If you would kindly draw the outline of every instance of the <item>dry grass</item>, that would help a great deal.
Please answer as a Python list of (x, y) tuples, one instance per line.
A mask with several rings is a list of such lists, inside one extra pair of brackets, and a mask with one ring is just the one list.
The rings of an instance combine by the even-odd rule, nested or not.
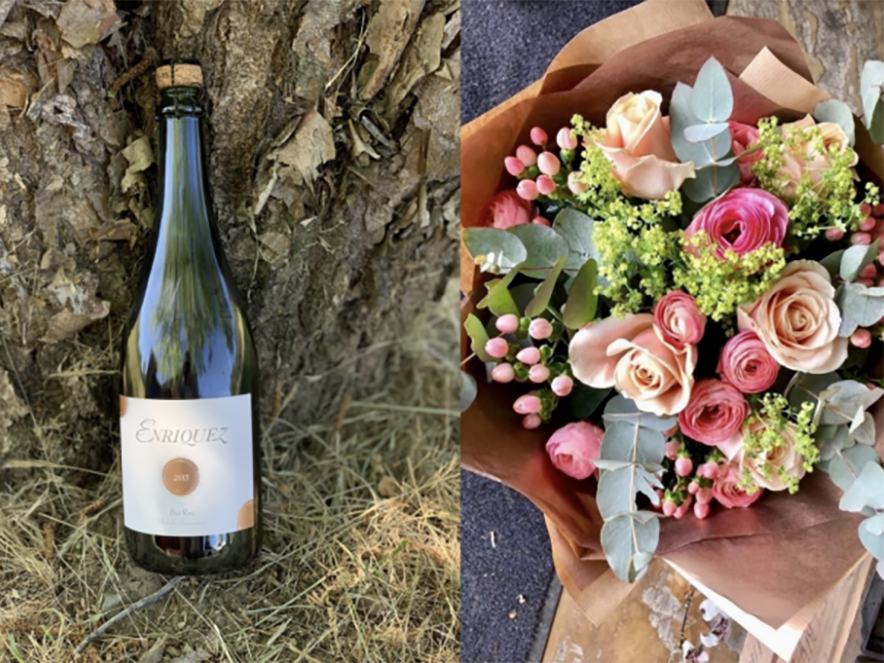
[(459, 661), (459, 487), (456, 402), (457, 312), (455, 287), (444, 302), (417, 324), (414, 332), (395, 348), (390, 389), (367, 401), (351, 401), (336, 418), (302, 429), (279, 419), (264, 439), (266, 476), (265, 545), (257, 564), (244, 576), (184, 580), (158, 602), (127, 616), (75, 658), (72, 652), (85, 636), (127, 606), (159, 589), (168, 579), (133, 566), (122, 542), (118, 465), (87, 490), (69, 482), (70, 471), (49, 463), (11, 472), (13, 485), (0, 488), (0, 661), (55, 663), (67, 661), (138, 661), (142, 663), (220, 661), (263, 663), (274, 661)]

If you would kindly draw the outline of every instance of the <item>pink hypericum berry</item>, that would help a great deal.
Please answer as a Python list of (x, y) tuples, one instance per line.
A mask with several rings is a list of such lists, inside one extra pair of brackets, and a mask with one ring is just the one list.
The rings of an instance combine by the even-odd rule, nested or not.
[(873, 279), (869, 278), (859, 278), (856, 282), (863, 285), (867, 287), (873, 287), (874, 284)]
[(587, 185), (580, 181), (580, 173), (575, 171), (570, 173), (568, 179), (568, 187), (571, 192), (575, 194), (580, 194), (586, 191)]
[(511, 334), (518, 331), (520, 324), (519, 317), (514, 314), (506, 314), (499, 317), (495, 322), (495, 327), (502, 333)]
[(870, 265), (866, 265), (860, 273), (860, 277), (865, 278), (874, 278), (877, 274), (877, 270), (876, 266), (872, 263), (868, 264)]
[(850, 239), (851, 245), (862, 245), (866, 246), (871, 244), (871, 234), (864, 232), (856, 232), (851, 235)]
[(700, 489), (700, 488), (699, 484), (695, 481), (693, 481), (688, 484), (688, 490), (689, 494), (694, 495), (696, 495)]
[(546, 381), (550, 374), (549, 368), (543, 365), (538, 364), (533, 366), (529, 370), (529, 381), (536, 383), (542, 383)]
[(670, 428), (662, 432), (665, 437), (670, 437), (674, 435), (678, 428), (677, 424)]
[(666, 443), (665, 448), (665, 457), (671, 460), (675, 460), (680, 449), (680, 442), (673, 440), (671, 440)]
[(701, 487), (696, 495), (696, 499), (698, 503), (708, 504), (712, 500), (713, 494), (711, 487)]
[(867, 216), (871, 214), (872, 210), (871, 206), (867, 203), (862, 203), (860, 206), (860, 210), (862, 214)]
[(527, 167), (535, 165), (537, 161), (537, 154), (531, 147), (524, 145), (517, 147), (516, 153), (516, 157)]
[(516, 356), (517, 360), (527, 365), (532, 365), (537, 364), (540, 360), (540, 352), (538, 348), (534, 347), (527, 347), (519, 351)]
[(575, 150), (578, 144), (576, 137), (574, 137), (570, 128), (565, 127), (559, 130), (557, 134), (557, 143), (560, 148), (564, 150)]
[(678, 507), (675, 502), (669, 501), (664, 501), (662, 507), (663, 514), (668, 517), (673, 515), (676, 511)]
[(532, 218), (532, 223), (543, 225), (549, 227), (551, 226), (551, 224), (548, 220), (543, 217), (538, 216), (533, 219)]
[(872, 339), (870, 330), (863, 328), (861, 328), (856, 330), (850, 338), (850, 342), (855, 346), (859, 348), (868, 348), (871, 344)]
[(500, 359), (506, 357), (509, 351), (509, 343), (504, 339), (499, 337), (497, 338), (492, 338), (486, 343), (485, 350), (491, 357)]
[(513, 366), (508, 363), (501, 363), (493, 368), (491, 372), (492, 381), (493, 380), (500, 383), (507, 383), (512, 381), (515, 377), (515, 372)]
[(692, 496), (688, 495), (683, 502), (677, 509), (674, 514), (675, 519), (681, 519), (688, 511), (693, 500)]
[(517, 177), (525, 171), (525, 164), (519, 159), (515, 157), (505, 157), (505, 168), (510, 175)]
[(551, 385), (552, 390), (555, 395), (561, 397), (565, 397), (569, 395), (573, 388), (573, 379), (568, 376), (559, 376), (554, 378)]
[(561, 167), (561, 164), (558, 158), (553, 154), (549, 152), (542, 152), (538, 158), (538, 167), (541, 173), (551, 176), (555, 176), (559, 171)]
[(522, 421), (522, 425), (525, 429), (532, 430), (537, 428), (542, 424), (542, 419), (536, 414), (529, 414), (524, 417)]
[(825, 232), (826, 238), (831, 241), (838, 241), (844, 238), (844, 231), (838, 228), (828, 228)]
[(539, 193), (537, 185), (533, 180), (523, 180), (518, 183), (516, 190), (518, 195), (523, 199), (531, 201), (537, 199)]
[(866, 232), (870, 231), (876, 226), (877, 221), (873, 216), (869, 216), (859, 224), (859, 229)]
[(884, 265), (884, 251), (883, 251), (879, 254), (878, 258), (878, 262)]
[(550, 195), (556, 190), (557, 186), (555, 182), (547, 175), (541, 175), (537, 178), (536, 187), (538, 192), (543, 195)]
[(697, 472), (698, 476), (713, 480), (717, 478), (719, 473), (719, 468), (717, 463), (713, 462), (708, 462), (703, 464), (699, 467)]
[(686, 457), (681, 457), (676, 459), (675, 466), (676, 475), (684, 477), (690, 475), (693, 465), (691, 459)]
[(540, 398), (532, 394), (528, 394), (518, 397), (513, 405), (513, 409), (520, 414), (538, 414), (542, 409), (542, 404)]
[(547, 143), (548, 137), (547, 133), (543, 129), (539, 127), (533, 127), (530, 132), (530, 139), (534, 144), (539, 146), (543, 146)]
[(531, 337), (537, 340), (543, 340), (549, 338), (553, 332), (553, 326), (549, 321), (543, 318), (537, 318), (532, 320), (529, 326), (528, 332)]
[(884, 203), (880, 203), (872, 209), (871, 214), (876, 217), (880, 217), (884, 216)]
[(698, 501), (694, 506), (694, 515), (699, 519), (705, 519), (709, 513), (710, 507), (708, 502), (702, 502)]

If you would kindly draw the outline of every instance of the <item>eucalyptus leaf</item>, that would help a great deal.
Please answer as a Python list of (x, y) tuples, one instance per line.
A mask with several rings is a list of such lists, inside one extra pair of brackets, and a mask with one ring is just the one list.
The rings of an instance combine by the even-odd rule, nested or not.
[(682, 162), (693, 162), (697, 170), (726, 157), (730, 151), (731, 144), (722, 140), (714, 141), (707, 143), (692, 143), (685, 138), (685, 129), (701, 122), (694, 114), (690, 107), (690, 101), (692, 90), (689, 86), (679, 82), (673, 91), (670, 102), (670, 132), (672, 144), (677, 157)]
[(520, 315), (520, 311), (508, 288), (513, 279), (518, 273), (518, 266), (510, 270), (504, 278), (491, 280), (486, 283), (487, 294), (482, 300), (477, 303), (477, 308), (482, 309), (489, 308), (494, 315), (499, 317), (508, 314)]
[(487, 354), (485, 347), (489, 339), (487, 332), (479, 319), (474, 314), (469, 314), (464, 324), (467, 333), (471, 340), (471, 348), (478, 358), (485, 362), (493, 362), (494, 358)]
[(876, 535), (884, 534), (884, 512), (880, 512), (875, 515), (868, 518), (866, 528), (871, 534)]
[[(497, 273), (505, 273), (526, 259), (528, 255), (528, 251), (517, 235), (504, 230), (493, 228), (465, 228), (462, 232), (464, 242), (470, 254), (483, 271), (491, 271)], [(536, 226), (538, 224), (523, 224)]]
[(874, 417), (868, 412), (863, 412), (863, 422), (852, 432), (853, 438), (857, 444), (872, 446), (875, 444), (875, 430), (876, 432)]
[(644, 523), (627, 515), (622, 515), (605, 522), (601, 531), (601, 543), (610, 567), (622, 581), (633, 582), (639, 578), (648, 561), (648, 555), (653, 555), (658, 545), (660, 528), (659, 519), (653, 518)]
[(876, 240), (870, 245), (856, 245), (844, 250), (841, 259), (839, 273), (841, 278), (847, 282), (851, 282), (855, 280), (863, 269), (877, 258), (880, 251), (880, 240)]
[(567, 329), (579, 329), (591, 322), (594, 318), (596, 313), (598, 297), (595, 291), (597, 280), (598, 265), (594, 259), (588, 259), (580, 269), (570, 288), (563, 318), (563, 323)]
[(790, 384), (786, 391), (786, 395), (792, 408), (799, 409), (804, 402), (819, 403), (821, 395), (832, 385), (840, 381), (840, 376), (834, 372), (819, 374), (797, 373)]
[(703, 143), (713, 138), (718, 137), (725, 132), (728, 132), (726, 136), (721, 136), (720, 140), (726, 141), (726, 144), (731, 145), (731, 137), (729, 131), (729, 125), (725, 122), (719, 123), (699, 124), (690, 126), (684, 129), (684, 136), (686, 140), (692, 143)]
[(580, 270), (590, 258), (598, 260), (599, 256), (593, 242), (594, 220), (587, 215), (572, 208), (567, 208), (560, 211), (553, 221), (553, 228), (567, 241), (569, 249), (568, 258), (565, 265), (566, 270), (575, 271)]
[(526, 316), (532, 317), (536, 317), (542, 314), (546, 309), (550, 301), (558, 279), (563, 269), (566, 260), (566, 256), (562, 255), (550, 271), (548, 275), (535, 291), (535, 296), (528, 305), (525, 310)]
[(848, 138), (851, 146), (855, 145), (855, 127), (853, 114), (850, 108), (845, 103), (835, 99), (829, 99), (819, 103), (814, 107), (812, 115), (815, 120), (819, 123), (826, 122), (830, 122), (840, 126)]
[(737, 165), (733, 163), (725, 167), (710, 165), (696, 171), (696, 177), (685, 181), (683, 189), (686, 196), (691, 200), (698, 203), (703, 203), (718, 197), (740, 182), (740, 173)]
[(702, 122), (709, 123), (725, 123), (729, 120), (733, 110), (733, 96), (729, 80), (724, 69), (714, 57), (707, 60), (699, 72), (690, 97), (691, 109), (696, 117)]
[(868, 130), (871, 138), (878, 145), (884, 144), (884, 62), (876, 60), (868, 60), (864, 65), (861, 75), (861, 94), (863, 107), (864, 123)]
[(460, 413), (464, 412), (469, 408), (476, 398), (478, 389), (476, 382), (472, 375), (464, 371), (461, 371), (462, 385), (460, 399)]
[(593, 415), (600, 405), (611, 394), (611, 389), (595, 389), (575, 380), (571, 393), (568, 398), (571, 412), (574, 419), (579, 420), (587, 420)]
[(842, 490), (847, 490), (860, 473), (863, 466), (867, 463), (880, 464), (880, 460), (875, 450), (867, 446), (857, 445), (836, 454), (825, 466), (819, 466), (830, 475), (831, 480)]
[(676, 417), (659, 417), (653, 414), (640, 411), (633, 400), (617, 395), (607, 403), (602, 419), (609, 423), (637, 421), (637, 425), (659, 431), (665, 431), (676, 425), (677, 421)]
[(864, 546), (875, 559), (880, 560), (884, 560), (884, 534), (874, 534), (870, 529), (870, 522), (871, 518), (867, 518), (860, 523), (858, 530), (860, 539)]
[(843, 511), (860, 512), (866, 507), (874, 509), (884, 509), (884, 469), (878, 463), (870, 462), (863, 466), (858, 476), (843, 494), (839, 507)]
[(626, 461), (600, 459), (593, 460), (593, 464), (600, 470), (619, 470), (631, 466), (631, 463)]
[(844, 286), (843, 310), (861, 326), (868, 327), (873, 325), (884, 316), (884, 287), (875, 287), (869, 288), (861, 284), (849, 283)]
[(822, 424), (852, 424), (857, 417), (857, 411), (863, 411), (867, 409), (884, 395), (884, 390), (876, 387), (872, 389), (861, 383), (850, 380), (836, 382), (829, 385), (826, 391), (831, 393), (825, 400), (821, 420)]
[[(636, 512), (635, 497), (638, 491), (644, 494), (656, 505), (660, 501), (654, 489), (662, 488), (659, 478), (653, 473), (648, 471), (641, 465), (631, 463), (627, 466), (602, 472), (598, 486), (596, 500), (601, 515), (607, 520), (623, 513)], [(618, 460), (613, 457), (604, 460)]]
[(622, 421), (607, 424), (600, 453), (601, 458), (616, 460), (623, 460), (641, 464), (650, 463), (658, 464), (663, 461), (666, 439), (660, 431), (635, 425)]
[(841, 264), (845, 250), (842, 249), (834, 252), (821, 260), (819, 263), (827, 269), (832, 277), (838, 276), (840, 274)]
[(849, 433), (847, 425), (824, 425), (818, 427), (816, 434), (815, 441), (822, 461), (827, 461), (834, 457), (836, 453), (855, 445), (855, 438)]
[(553, 267), (558, 263), (559, 259), (569, 254), (569, 246), (567, 240), (552, 228), (539, 224), (530, 223), (511, 227), (507, 232), (518, 238), (526, 249), (527, 255), (522, 262), (520, 269), (523, 274), (536, 278), (545, 278)]

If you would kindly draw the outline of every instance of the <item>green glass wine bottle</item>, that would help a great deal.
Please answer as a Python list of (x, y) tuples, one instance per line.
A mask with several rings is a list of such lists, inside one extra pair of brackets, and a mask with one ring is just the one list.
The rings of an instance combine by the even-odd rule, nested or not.
[(125, 536), (131, 558), (142, 567), (162, 573), (193, 574), (224, 572), (245, 566), (258, 552), (261, 539), (260, 453), (257, 408), (259, 368), (243, 300), (237, 290), (219, 240), (209, 188), (201, 126), (206, 107), (200, 66), (193, 62), (174, 61), (157, 68), (160, 133), (160, 189), (156, 222), (143, 274), (124, 333), (120, 403), (121, 456)]

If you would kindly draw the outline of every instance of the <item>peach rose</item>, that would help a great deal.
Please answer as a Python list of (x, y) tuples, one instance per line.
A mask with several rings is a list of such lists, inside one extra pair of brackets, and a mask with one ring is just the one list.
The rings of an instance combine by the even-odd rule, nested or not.
[(638, 409), (661, 416), (677, 414), (687, 405), (694, 382), (693, 375), (697, 357), (696, 347), (688, 344), (681, 352), (663, 341), (651, 314), (631, 314), (622, 319), (610, 317), (578, 331), (569, 345), (569, 357), (575, 378), (591, 387), (599, 389), (615, 387), (625, 396), (635, 401)]
[[(809, 175), (812, 185), (818, 184), (824, 173), (831, 169), (831, 156), (827, 153), (820, 152), (815, 145), (819, 141), (817, 130), (822, 136), (824, 145), (827, 150), (833, 145), (837, 146), (839, 152), (849, 151), (853, 153), (852, 166), (858, 162), (858, 157), (849, 144), (849, 139), (839, 125), (830, 122), (816, 123), (810, 114), (796, 122), (783, 125), (782, 130), (783, 138), (797, 141), (797, 146), (786, 151), (783, 164), (777, 172), (778, 177), (784, 185), (783, 197), (790, 201), (796, 197), (798, 185), (805, 174)], [(802, 140), (802, 135), (810, 137)]]
[(671, 144), (668, 118), (663, 117), (660, 110), (662, 95), (653, 91), (645, 91), (638, 95), (630, 93), (617, 100), (608, 112), (606, 118), (606, 130), (601, 141), (597, 144), (614, 166), (614, 175), (621, 182), (623, 191), (626, 195), (646, 199), (662, 199), (668, 191), (678, 190), (686, 178), (695, 178), (693, 162), (679, 163)]
[[(760, 453), (753, 457), (743, 449), (737, 457), (741, 469), (747, 469), (758, 486), (773, 491), (781, 491), (787, 488), (781, 477), (781, 473), (800, 480), (805, 474), (804, 460), (800, 453), (795, 449), (794, 436), (797, 429), (794, 423), (789, 422), (780, 432), (786, 443), (771, 450)], [(743, 428), (744, 435), (750, 432), (754, 433), (767, 424), (763, 421), (757, 419)]]
[(604, 430), (586, 421), (579, 421), (567, 425), (559, 429), (551, 436), (546, 444), (546, 450), (555, 466), (564, 473), (576, 479), (584, 479), (593, 474), (597, 475), (598, 471), (593, 461), (599, 459)]
[(688, 406), (678, 414), (679, 427), (684, 434), (697, 441), (712, 446), (721, 446), (726, 455), (730, 455), (727, 449), (741, 440), (740, 430), (745, 420), (750, 415), (750, 407), (743, 395), (732, 384), (713, 378), (706, 378), (697, 382), (692, 391)]
[(848, 339), (838, 337), (841, 320), (841, 314), (835, 300), (835, 291), (828, 271), (816, 261), (798, 260), (788, 264), (778, 279), (765, 294), (751, 304), (740, 308), (736, 311), (739, 331), (751, 330), (756, 333), (776, 361), (784, 367), (806, 373), (821, 374), (837, 370), (847, 358)]
[(713, 497), (726, 508), (743, 508), (749, 506), (762, 496), (763, 489), (758, 489), (751, 495), (739, 487), (740, 472), (738, 465), (730, 464), (719, 469), (719, 475), (715, 480), (712, 487)]

